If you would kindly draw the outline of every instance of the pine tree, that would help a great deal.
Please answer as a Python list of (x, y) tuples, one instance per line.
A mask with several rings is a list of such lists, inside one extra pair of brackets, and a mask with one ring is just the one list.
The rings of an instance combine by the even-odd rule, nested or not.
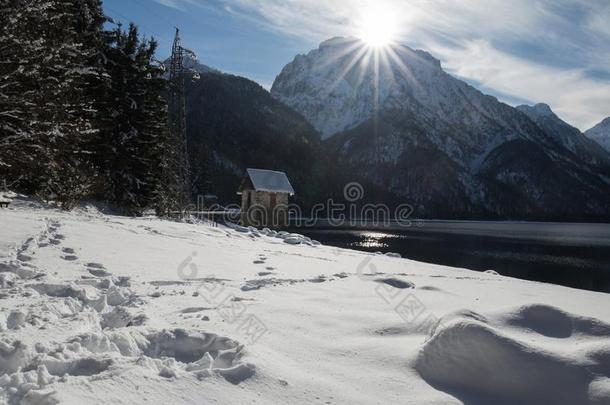
[(103, 26), (108, 19), (103, 14), (100, 0), (0, 0), (0, 161), (0, 179), (12, 184), (18, 179), (17, 190), (58, 200), (64, 208), (72, 208), (82, 197), (93, 196), (107, 200), (130, 213), (139, 213), (149, 206), (163, 212), (175, 209), (178, 179), (178, 144), (169, 133), (166, 94), (167, 82), (163, 77), (163, 69), (154, 59), (157, 42), (139, 38), (137, 28), (132, 24), (126, 32), (120, 28), (108, 31)]
[(22, 176), (21, 190), (35, 192), (45, 198), (55, 198), (68, 209), (89, 192), (95, 173), (89, 161), (90, 152), (86, 147), (88, 139), (96, 133), (94, 100), (91, 96), (104, 80), (104, 72), (99, 62), (102, 26), (105, 20), (99, 0), (3, 0), (3, 16), (8, 20), (0, 38), (2, 52), (8, 54), (7, 62), (3, 67), (0, 84), (9, 90), (3, 99), (14, 115), (2, 123), (2, 143), (8, 145), (1, 153), (0, 159), (5, 169), (3, 175), (11, 177)]
[(168, 185), (173, 146), (167, 132), (167, 105), (163, 96), (166, 91), (167, 82), (163, 78), (163, 68), (153, 60), (157, 45), (154, 40), (146, 40), (139, 37), (137, 28), (132, 23), (126, 32), (119, 26), (108, 35), (106, 68), (111, 80), (107, 95), (107, 103), (109, 110), (105, 116), (111, 122), (103, 127), (107, 129), (102, 132), (98, 149), (98, 160), (101, 166), (105, 185), (104, 194), (108, 200), (130, 213), (140, 213), (146, 208), (157, 204), (160, 200), (162, 205), (171, 205), (172, 191)]
[(36, 97), (38, 82), (38, 61), (42, 60), (44, 53), (43, 42), (34, 31), (40, 20), (40, 9), (32, 4), (32, 0), (0, 0), (0, 160), (0, 176), (11, 185), (17, 183), (25, 191), (35, 192), (36, 165), (43, 151), (39, 141), (41, 134), (36, 131), (39, 110), (32, 100)]
[(50, 124), (44, 130), (48, 137), (45, 147), (51, 155), (51, 165), (47, 167), (48, 172), (47, 183), (43, 190), (44, 194), (55, 194), (64, 207), (69, 208), (89, 193), (96, 173), (90, 158), (92, 151), (87, 148), (90, 139), (97, 133), (95, 100), (92, 96), (97, 88), (101, 88), (104, 77), (104, 72), (99, 56), (102, 27), (105, 20), (98, 0), (56, 0), (51, 2), (51, 14), (45, 35), (47, 46), (51, 51), (42, 63), (41, 70), (49, 80), (39, 80), (44, 98), (40, 100), (49, 117), (44, 121)]

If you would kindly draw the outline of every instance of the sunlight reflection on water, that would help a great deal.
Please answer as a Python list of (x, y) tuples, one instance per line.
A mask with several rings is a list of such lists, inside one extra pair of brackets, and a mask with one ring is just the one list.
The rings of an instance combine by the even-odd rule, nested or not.
[[(330, 229), (308, 230), (304, 233), (326, 245), (359, 250), (369, 252), (395, 252), (408, 259), (454, 267), (481, 270), (493, 269), (502, 275), (530, 280), (559, 284), (571, 287), (610, 293), (610, 224), (500, 223), (473, 223), (459, 222), (442, 233), (439, 227), (432, 229), (426, 228), (396, 232), (381, 230), (342, 230)], [(566, 237), (558, 238), (556, 234), (566, 230)], [(478, 233), (474, 232), (477, 226), (482, 230)], [(520, 233), (510, 232), (516, 228)], [(499, 228), (492, 232), (493, 227)]]
[(349, 244), (353, 247), (372, 248), (387, 248), (388, 244), (384, 241), (392, 236), (388, 234), (381, 232), (366, 232), (361, 234), (361, 238), (359, 241)]

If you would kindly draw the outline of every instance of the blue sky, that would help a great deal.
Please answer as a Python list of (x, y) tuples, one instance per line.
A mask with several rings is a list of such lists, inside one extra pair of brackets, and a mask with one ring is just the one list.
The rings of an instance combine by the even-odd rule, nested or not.
[(510, 104), (544, 102), (550, 105), (559, 116), (584, 131), (610, 114), (610, 0), (280, 0), (104, 0), (105, 12), (121, 22), (134, 21), (144, 34), (155, 36), (160, 43), (159, 57), (169, 55), (174, 25), (181, 28), (185, 45), (197, 53), (202, 63), (227, 72), (245, 76), (268, 88), (283, 66), (292, 60), (296, 54), (308, 52), (325, 39), (339, 35), (357, 35), (360, 22), (373, 5), (390, 11), (398, 28), (395, 34), (396, 40), (415, 48), (425, 49), (441, 60), (445, 70)]
[[(175, 25), (180, 27), (184, 46), (195, 51), (202, 63), (223, 71), (244, 76), (256, 81), (268, 89), (284, 65), (291, 61), (295, 55), (316, 47), (320, 41), (288, 35), (267, 29), (264, 25), (227, 10), (228, 4), (221, 1), (210, 1), (206, 0), (196, 1), (116, 0), (104, 0), (105, 11), (108, 15), (121, 22), (135, 21), (143, 34), (152, 35), (160, 42), (159, 56), (164, 58), (170, 55)], [(168, 4), (174, 7), (169, 7), (162, 4)]]

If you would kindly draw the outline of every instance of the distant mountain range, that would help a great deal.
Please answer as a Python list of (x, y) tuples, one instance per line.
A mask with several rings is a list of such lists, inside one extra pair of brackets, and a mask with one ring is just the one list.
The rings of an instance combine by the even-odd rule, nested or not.
[(444, 72), (439, 61), (426, 52), (402, 46), (393, 46), (375, 68), (374, 58), (368, 59), (366, 46), (355, 38), (333, 38), (306, 55), (299, 55), (281, 71), (269, 92), (249, 80), (204, 69), (199, 80), (190, 82), (188, 92), (190, 146), (194, 163), (206, 161), (200, 177), (212, 182), (199, 187), (215, 191), (224, 199), (232, 198), (240, 175), (247, 166), (287, 170), (304, 205), (342, 194), (343, 182), (358, 181), (365, 185), (367, 201), (414, 204), (417, 215), (429, 217), (464, 218), (610, 219), (610, 154), (596, 142), (607, 125), (585, 135), (556, 116), (547, 105), (511, 107)]
[(585, 132), (585, 135), (591, 139), (597, 142), (608, 151), (610, 152), (610, 116), (598, 124)]

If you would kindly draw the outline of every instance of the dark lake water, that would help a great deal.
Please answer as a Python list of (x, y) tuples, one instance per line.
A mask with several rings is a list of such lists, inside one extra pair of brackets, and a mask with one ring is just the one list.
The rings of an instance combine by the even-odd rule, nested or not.
[(409, 259), (481, 271), (492, 269), (503, 275), (524, 279), (558, 284), (571, 287), (610, 293), (610, 224), (581, 224), (514, 222), (440, 221), (422, 221), (416, 226), (406, 228), (394, 227), (390, 229), (331, 229), (301, 228), (294, 230), (328, 245), (365, 251), (396, 252)]

